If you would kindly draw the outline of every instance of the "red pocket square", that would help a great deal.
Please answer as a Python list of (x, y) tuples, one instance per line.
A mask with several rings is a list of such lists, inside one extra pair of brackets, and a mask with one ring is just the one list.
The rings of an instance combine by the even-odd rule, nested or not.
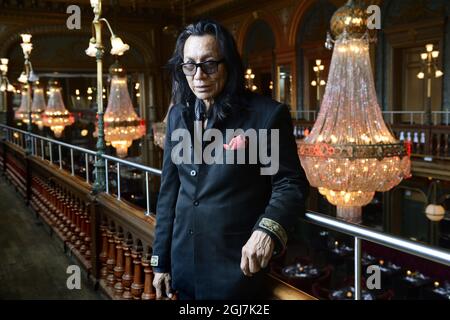
[(224, 144), (224, 149), (229, 150), (236, 150), (245, 148), (247, 144), (247, 141), (245, 137), (246, 136), (240, 135), (235, 137), (228, 143), (230, 144)]

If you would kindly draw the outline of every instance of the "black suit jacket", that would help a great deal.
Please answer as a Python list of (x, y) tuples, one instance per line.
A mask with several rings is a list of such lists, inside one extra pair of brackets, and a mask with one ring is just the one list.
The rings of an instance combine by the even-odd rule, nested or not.
[[(298, 157), (291, 118), (287, 106), (265, 97), (247, 93), (240, 99), (240, 108), (234, 108), (232, 113), (221, 122), (212, 120), (206, 127), (219, 129), (223, 134), (225, 144), (225, 129), (279, 129), (280, 134), (279, 147), (280, 152), (278, 172), (271, 176), (261, 175), (259, 158), (257, 164), (185, 164), (175, 165), (171, 159), (172, 148), (179, 142), (170, 140), (173, 130), (180, 128), (188, 129), (193, 135), (193, 106), (173, 105), (168, 117), (161, 185), (156, 212), (157, 224), (151, 264), (156, 272), (170, 272), (172, 277), (172, 288), (197, 299), (236, 299), (252, 297), (260, 290), (262, 272), (247, 278), (240, 269), (241, 250), (253, 231), (258, 229), (268, 233), (276, 243), (277, 252), (283, 250), (286, 244), (287, 236), (304, 210), (304, 205), (308, 187), (308, 183)], [(225, 151), (225, 157), (230, 152), (237, 151)]]

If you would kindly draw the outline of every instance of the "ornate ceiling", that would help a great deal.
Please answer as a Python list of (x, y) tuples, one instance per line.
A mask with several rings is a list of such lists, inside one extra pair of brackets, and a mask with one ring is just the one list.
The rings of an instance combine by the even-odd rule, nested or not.
[[(171, 13), (177, 16), (183, 15), (183, 11), (187, 16), (193, 17), (206, 14), (228, 5), (235, 3), (243, 4), (250, 1), (244, 0), (152, 0), (103, 0), (102, 2), (105, 12), (114, 11), (120, 9), (122, 13), (131, 14)], [(0, 0), (0, 10), (22, 10), (26, 11), (31, 10), (38, 12), (54, 13), (58, 12), (62, 13), (70, 5), (77, 5), (86, 10), (90, 10), (90, 0), (49, 0), (45, 1), (39, 0)]]

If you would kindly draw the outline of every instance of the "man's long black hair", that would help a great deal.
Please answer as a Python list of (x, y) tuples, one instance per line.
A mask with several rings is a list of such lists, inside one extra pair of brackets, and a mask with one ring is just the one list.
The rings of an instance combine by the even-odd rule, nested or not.
[(241, 58), (238, 51), (233, 37), (229, 31), (214, 20), (203, 19), (189, 25), (182, 31), (177, 40), (174, 52), (167, 65), (172, 75), (172, 102), (175, 104), (193, 105), (196, 98), (189, 86), (185, 76), (180, 66), (183, 62), (185, 41), (191, 36), (213, 35), (216, 40), (227, 71), (227, 79), (223, 90), (214, 100), (214, 108), (211, 108), (211, 116), (220, 121), (227, 117), (245, 89), (244, 78), (244, 72)]

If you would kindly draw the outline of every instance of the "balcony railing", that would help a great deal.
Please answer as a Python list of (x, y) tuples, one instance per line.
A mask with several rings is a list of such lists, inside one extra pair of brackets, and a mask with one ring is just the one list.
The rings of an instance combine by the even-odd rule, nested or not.
[[(72, 176), (75, 176), (75, 168), (81, 166), (74, 161), (74, 152), (79, 152), (84, 160), (83, 167), (81, 171), (84, 172), (84, 178), (87, 184), (94, 183), (95, 169), (90, 158), (97, 162), (98, 156), (97, 152), (34, 134), (19, 129), (6, 126), (0, 124), (0, 128), (3, 128), (6, 141), (25, 149), (27, 136), (31, 138), (31, 154), (44, 160), (48, 160), (52, 164), (57, 164), (61, 170), (65, 162), (63, 158), (63, 150), (69, 151), (70, 159), (70, 164), (67, 169), (69, 170)], [(151, 176), (161, 176), (161, 170), (152, 168), (104, 154), (106, 155), (102, 155), (105, 161), (106, 194), (110, 194), (111, 184), (110, 174), (111, 170), (116, 176), (115, 195), (118, 200), (122, 200), (121, 183), (121, 170), (125, 167), (132, 168), (142, 172), (144, 176), (146, 208), (145, 215), (151, 214), (151, 202), (149, 180)], [(55, 158), (55, 148), (58, 155)]]
[(388, 235), (372, 229), (349, 223), (317, 213), (307, 212), (306, 217), (307, 221), (354, 237), (354, 272), (355, 300), (361, 300), (361, 277), (362, 273), (361, 262), (361, 241), (362, 239), (406, 253), (448, 266), (450, 266), (450, 253), (415, 242)]
[[(96, 216), (88, 214), (96, 210), (89, 207), (89, 201), (82, 200), (65, 186), (59, 184), (66, 178), (48, 182), (43, 177), (32, 177), (33, 196), (31, 202), (49, 224), (53, 225), (62, 238), (71, 243), (75, 251), (79, 250), (84, 258), (93, 261), (92, 265), (97, 265), (94, 275), (100, 277), (100, 282), (111, 297), (120, 298), (150, 299), (155, 297), (151, 288), (151, 269), (149, 265), (150, 249), (154, 234), (154, 218), (153, 214), (146, 220), (140, 220), (137, 211), (131, 207), (122, 205), (120, 194), (120, 174), (121, 166), (130, 166), (145, 173), (147, 206), (144, 216), (150, 214), (150, 202), (148, 180), (149, 175), (161, 176), (161, 171), (150, 167), (105, 155), (105, 167), (109, 169), (109, 162), (115, 162), (118, 175), (118, 191), (115, 198), (106, 193), (98, 201), (105, 206), (100, 211), (103, 218), (95, 222)], [(354, 237), (355, 285), (355, 299), (359, 300), (361, 296), (361, 239), (372, 242), (445, 265), (450, 267), (450, 253), (414, 242), (385, 234), (368, 228), (349, 223), (317, 213), (307, 212), (306, 222), (319, 225)], [(66, 175), (74, 181), (74, 161), (66, 171), (62, 164), (62, 148), (68, 149), (73, 160), (73, 151), (77, 151), (85, 155), (98, 156), (96, 152), (36, 135), (0, 124), (4, 134), (4, 140), (23, 151), (26, 137), (31, 137), (33, 142), (31, 156), (51, 164), (47, 170), (49, 174), (61, 175), (52, 168), (58, 165), (60, 172), (67, 171)], [(10, 162), (14, 181), (22, 190), (26, 188), (26, 169), (9, 158), (4, 149), (0, 159), (4, 169)], [(53, 159), (52, 148), (44, 148), (52, 144), (58, 147), (58, 159)], [(87, 186), (79, 186), (75, 181), (73, 185), (79, 187), (78, 193), (86, 189), (90, 181), (88, 173), (85, 180)], [(86, 246), (99, 237), (101, 243), (93, 245), (92, 253)], [(310, 299), (307, 295), (296, 293), (292, 296), (302, 299)], [(86, 162), (86, 172), (90, 171), (89, 162)], [(282, 292), (293, 290), (283, 286)]]

